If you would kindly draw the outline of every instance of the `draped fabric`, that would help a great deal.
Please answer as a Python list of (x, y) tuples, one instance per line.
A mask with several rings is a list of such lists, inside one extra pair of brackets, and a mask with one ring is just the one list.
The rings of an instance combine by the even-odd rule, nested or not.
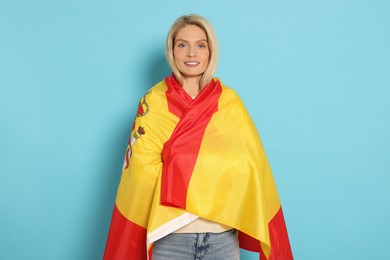
[(150, 89), (141, 100), (128, 145), (104, 256), (104, 260), (119, 259), (150, 259), (153, 248), (153, 242), (200, 217), (238, 229), (240, 248), (258, 252), (262, 260), (288, 260), (293, 259), (283, 214), (271, 170), (257, 131), (238, 95), (231, 89), (225, 86), (217, 78), (211, 81), (194, 100), (182, 89), (172, 75)]

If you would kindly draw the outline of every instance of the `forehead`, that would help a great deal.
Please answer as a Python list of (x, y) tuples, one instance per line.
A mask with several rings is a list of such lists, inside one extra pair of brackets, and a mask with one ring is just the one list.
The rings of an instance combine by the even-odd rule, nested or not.
[(202, 40), (206, 40), (207, 42), (207, 36), (204, 30), (199, 27), (195, 25), (188, 25), (178, 30), (176, 35), (175, 40), (197, 41)]

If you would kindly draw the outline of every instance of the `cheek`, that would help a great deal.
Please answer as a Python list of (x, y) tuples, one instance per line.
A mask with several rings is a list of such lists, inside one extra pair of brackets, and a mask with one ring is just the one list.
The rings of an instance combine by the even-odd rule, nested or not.
[(210, 57), (209, 52), (205, 53), (205, 55), (203, 57), (205, 62), (208, 64)]
[(204, 57), (205, 59), (209, 59), (210, 57), (210, 53), (208, 49), (206, 52), (205, 50)]
[(174, 49), (173, 53), (174, 57), (174, 59), (179, 59), (183, 57), (184, 56), (185, 56), (184, 52), (182, 50), (178, 50)]

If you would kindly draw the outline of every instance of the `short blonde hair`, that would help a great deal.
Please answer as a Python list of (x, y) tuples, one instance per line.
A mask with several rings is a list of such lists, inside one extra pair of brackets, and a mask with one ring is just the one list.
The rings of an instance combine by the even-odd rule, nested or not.
[(166, 57), (167, 61), (171, 68), (173, 73), (178, 81), (182, 86), (183, 82), (183, 77), (176, 65), (174, 59), (174, 55), (173, 51), (175, 38), (178, 31), (188, 25), (193, 25), (197, 26), (202, 29), (205, 33), (207, 37), (210, 55), (209, 60), (208, 66), (202, 76), (199, 84), (201, 89), (207, 85), (212, 80), (217, 67), (218, 57), (218, 45), (216, 36), (214, 31), (211, 25), (204, 17), (194, 14), (180, 16), (173, 24), (167, 36), (166, 43)]

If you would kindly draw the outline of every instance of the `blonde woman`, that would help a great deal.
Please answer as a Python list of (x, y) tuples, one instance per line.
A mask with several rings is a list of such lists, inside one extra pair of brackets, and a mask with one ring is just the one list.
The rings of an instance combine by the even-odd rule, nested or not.
[(258, 252), (263, 259), (293, 259), (283, 215), (270, 168), (257, 131), (238, 95), (214, 76), (218, 59), (218, 46), (216, 36), (209, 22), (199, 15), (187, 15), (177, 19), (169, 31), (166, 44), (166, 56), (173, 73), (150, 89), (141, 100), (129, 142), (106, 247), (104, 259), (148, 259), (158, 260), (215, 259), (232, 260), (239, 259), (239, 247)]

